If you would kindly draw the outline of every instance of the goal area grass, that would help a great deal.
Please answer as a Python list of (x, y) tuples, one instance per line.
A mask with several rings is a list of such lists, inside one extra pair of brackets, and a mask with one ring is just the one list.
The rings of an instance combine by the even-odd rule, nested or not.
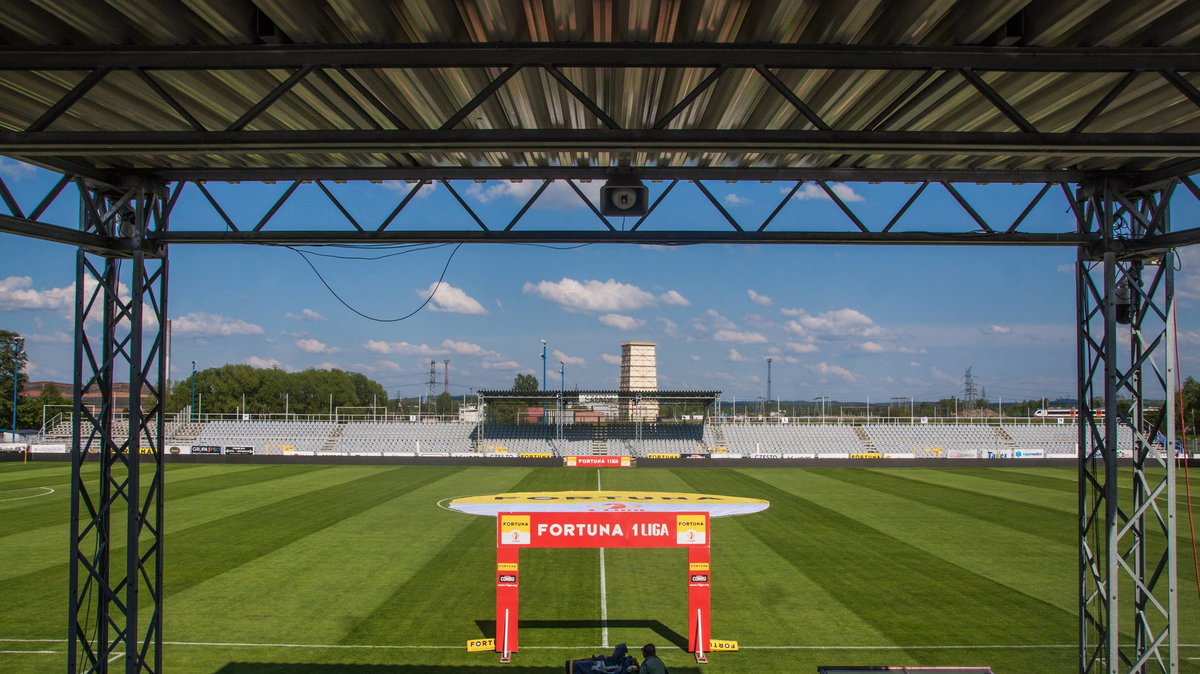
[[(436, 672), (547, 674), (562, 672), (564, 660), (606, 652), (622, 641), (634, 651), (652, 641), (672, 673), (816, 672), (817, 665), (991, 666), (997, 673), (1066, 672), (1078, 669), (1077, 472), (1070, 468), (683, 468), (591, 469), (487, 467), (209, 464), (170, 464), (166, 467), (164, 669), (173, 673), (236, 674), (267, 672), (390, 674)], [(521, 557), (521, 647), (511, 664), (499, 665), (495, 653), (466, 653), (465, 643), (494, 632), (495, 520), (442, 508), (450, 498), (513, 491), (603, 489), (707, 493), (767, 499), (770, 509), (753, 515), (717, 518), (712, 523), (712, 638), (738, 641), (740, 651), (712, 653), (704, 666), (684, 652), (687, 622), (686, 551), (677, 549), (611, 549), (544, 549), (524, 550)], [(0, 672), (63, 671), (66, 657), (70, 467), (65, 463), (0, 464)], [(1200, 672), (1200, 617), (1181, 473), (1178, 492), (1181, 672)], [(1200, 475), (1192, 474), (1192, 493), (1200, 496)]]

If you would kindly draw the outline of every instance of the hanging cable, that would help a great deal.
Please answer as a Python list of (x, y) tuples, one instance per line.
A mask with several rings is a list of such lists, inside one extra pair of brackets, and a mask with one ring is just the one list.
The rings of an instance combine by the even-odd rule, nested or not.
[[(1189, 461), (1187, 457), (1187, 438), (1184, 400), (1179, 368), (1179, 354), (1177, 320), (1176, 314), (1173, 310), (1171, 314), (1172, 324), (1170, 328), (1174, 334), (1176, 386), (1180, 434), (1185, 456), (1183, 462), (1184, 469), (1185, 501), (1187, 512), (1193, 558), (1194, 576), (1196, 583), (1197, 595), (1200, 599), (1200, 557), (1198, 551), (1190, 485)], [(1171, 461), (1177, 461), (1175, 447), (1171, 447), (1166, 449)]]
[(362, 312), (353, 307), (334, 290), (307, 256), (306, 252), (291, 246), (283, 246), (296, 253), (305, 261), (326, 288), (341, 304), (354, 313), (369, 320), (384, 323), (391, 323), (405, 320), (415, 315), (427, 306), (434, 296), (442, 283), (452, 260), (459, 249), (464, 244), (460, 243), (456, 244), (447, 259), (438, 280), (433, 289), (422, 303), (412, 311), (405, 315), (397, 318), (378, 318)]

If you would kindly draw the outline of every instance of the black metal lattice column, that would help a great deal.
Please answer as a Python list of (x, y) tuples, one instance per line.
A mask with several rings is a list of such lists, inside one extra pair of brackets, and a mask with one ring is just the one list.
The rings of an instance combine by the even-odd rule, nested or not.
[(118, 256), (109, 251), (101, 255), (80, 249), (77, 255), (75, 294), (74, 424), (72, 441), (71, 548), (69, 587), (68, 672), (162, 672), (163, 485), (162, 442), (164, 431), (161, 382), (166, 381), (167, 260), (163, 251), (143, 248), (140, 244), (153, 231), (165, 229), (167, 209), (157, 190), (140, 187), (115, 191), (98, 189), (80, 182), (82, 230), (121, 240), (128, 252)]
[(1082, 187), (1075, 205), (1080, 231), (1101, 234), (1102, 246), (1080, 249), (1077, 267), (1077, 297), (1080, 419), (1079, 428), (1079, 532), (1080, 672), (1135, 673), (1179, 671), (1175, 527), (1175, 382), (1173, 250), (1128, 253), (1126, 243), (1169, 232), (1171, 187), (1150, 191), (1124, 191), (1119, 184), (1106, 180)]

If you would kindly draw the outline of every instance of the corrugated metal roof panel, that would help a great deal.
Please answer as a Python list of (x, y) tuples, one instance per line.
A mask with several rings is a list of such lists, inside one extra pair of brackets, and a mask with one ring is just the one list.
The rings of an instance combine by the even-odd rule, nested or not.
[[(1200, 36), (1200, 3), (1175, 0), (932, 0), (833, 2), (810, 0), (634, 0), (618, 3), (581, 0), (391, 0), (5, 0), (0, 18), (0, 40), (10, 46), (328, 44), (494, 43), (698, 43), (939, 46), (995, 43), (1014, 16), (1020, 18), (1019, 44), (1044, 47), (1196, 47)], [(500, 68), (350, 68), (318, 68), (246, 125), (247, 130), (437, 129), (504, 71)], [(919, 70), (833, 70), (773, 68), (772, 72), (834, 130), (1010, 132), (1017, 124), (959, 73), (947, 70), (929, 75)], [(957, 166), (1149, 168), (1166, 161), (1157, 157), (984, 156), (750, 152), (643, 152), (641, 157), (611, 152), (539, 151), (514, 147), (507, 151), (418, 153), (426, 165), (609, 165), (622, 157), (650, 164), (769, 166)], [(561, 67), (561, 74), (624, 129), (651, 129), (713, 71), (697, 67)], [(728, 69), (664, 126), (668, 129), (814, 130), (814, 124), (753, 69)], [(463, 129), (602, 129), (606, 123), (543, 68), (525, 67), (460, 121)], [(1121, 73), (981, 72), (979, 76), (1040, 132), (1068, 133), (1123, 79)], [(280, 69), (150, 70), (147, 74), (207, 130), (225, 130), (293, 73)], [(190, 130), (192, 125), (135, 72), (114, 70), (50, 125), (49, 131)], [(1089, 132), (1188, 133), (1200, 132), (1200, 105), (1159, 73), (1140, 73), (1084, 130)], [(344, 152), (334, 156), (229, 153), (215, 147), (212, 152), (86, 159), (104, 167), (410, 165), (414, 157), (399, 152)], [(0, 129), (22, 132), (85, 77), (82, 72), (0, 70)], [(1200, 87), (1198, 73), (1180, 74), (1193, 88)]]

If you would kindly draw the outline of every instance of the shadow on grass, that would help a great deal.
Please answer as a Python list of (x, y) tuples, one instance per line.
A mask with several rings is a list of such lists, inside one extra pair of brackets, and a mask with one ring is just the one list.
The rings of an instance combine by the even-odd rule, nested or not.
[[(524, 666), (517, 663), (480, 665), (398, 665), (340, 664), (272, 663), (248, 662), (228, 663), (214, 674), (404, 674), (482, 674), (494, 672), (498, 674), (562, 674), (565, 669), (565, 665), (551, 666)], [(677, 674), (701, 674), (699, 667), (682, 667), (672, 666), (670, 671)]]
[[(687, 638), (656, 620), (616, 620), (610, 619), (606, 621), (594, 620), (520, 620), (518, 624), (520, 629), (601, 629), (605, 624), (610, 628), (628, 628), (647, 629), (652, 631), (664, 640), (682, 650), (687, 649)], [(496, 620), (475, 620), (484, 638), (496, 638)], [(640, 645), (630, 645), (630, 652), (636, 655)]]
[(562, 674), (565, 666), (523, 666), (518, 664), (462, 665), (389, 665), (367, 664), (324, 664), (240, 662), (226, 664), (215, 674), (337, 674), (341, 673), (356, 674), (481, 674), (493, 672), (501, 672), (505, 674)]

